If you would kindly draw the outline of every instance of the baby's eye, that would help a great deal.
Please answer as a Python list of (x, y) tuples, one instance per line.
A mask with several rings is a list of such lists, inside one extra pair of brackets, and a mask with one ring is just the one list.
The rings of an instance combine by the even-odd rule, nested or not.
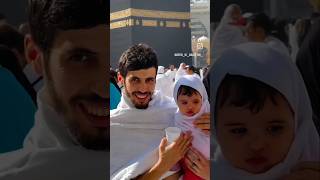
[(231, 129), (230, 131), (232, 134), (239, 135), (244, 135), (247, 131), (247, 129), (245, 128), (233, 128), (235, 129)]
[(284, 128), (283, 126), (272, 126), (267, 128), (268, 133), (269, 133), (273, 135), (280, 133), (281, 133)]
[(198, 100), (194, 100), (193, 103), (195, 104), (199, 104), (201, 102)]

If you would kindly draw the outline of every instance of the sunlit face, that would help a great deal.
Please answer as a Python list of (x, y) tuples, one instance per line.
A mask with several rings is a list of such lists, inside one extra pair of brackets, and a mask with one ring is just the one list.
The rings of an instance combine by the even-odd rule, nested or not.
[(183, 94), (178, 95), (177, 99), (177, 103), (180, 113), (184, 115), (189, 117), (193, 116), (199, 112), (201, 108), (202, 104), (202, 99), (201, 95), (197, 92), (198, 93), (194, 93), (190, 96), (186, 95), (181, 95)]
[(172, 72), (175, 68), (174, 65), (170, 65), (170, 67), (169, 67)]
[(148, 107), (149, 103), (152, 99), (152, 96), (154, 92), (156, 80), (156, 69), (157, 68), (153, 67), (151, 68), (134, 71), (129, 71), (126, 76), (124, 80), (125, 93), (131, 101), (134, 106), (139, 109), (145, 109)]
[(217, 136), (218, 142), (225, 157), (234, 167), (256, 174), (265, 172), (277, 164), (283, 161), (289, 150), (294, 137), (294, 116), (286, 100), (279, 94), (276, 98), (277, 106), (271, 100), (267, 99), (262, 110), (257, 113), (255, 113), (244, 107), (239, 107), (231, 106), (226, 104), (217, 109)]
[(101, 150), (106, 150), (108, 143), (108, 135), (109, 97), (109, 89), (107, 68), (109, 62), (108, 43), (109, 34), (105, 25), (101, 25), (88, 29), (68, 30), (59, 32), (56, 37), (51, 50), (49, 57), (43, 60), (43, 65), (45, 80), (45, 91), (49, 102), (57, 111), (63, 115), (65, 121), (71, 132), (79, 142), (83, 146), (90, 149)]

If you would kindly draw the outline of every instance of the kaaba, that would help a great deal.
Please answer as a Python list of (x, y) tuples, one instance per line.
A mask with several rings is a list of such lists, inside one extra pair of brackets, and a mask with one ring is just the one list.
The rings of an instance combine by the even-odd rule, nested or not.
[(110, 13), (110, 66), (117, 69), (119, 59), (122, 53), (132, 45), (140, 43), (145, 43), (154, 48), (157, 53), (160, 65), (167, 67), (168, 65), (173, 64), (177, 66), (182, 62), (189, 64), (192, 64), (192, 56), (188, 56), (192, 53), (191, 46), (190, 12), (190, 0), (181, 0), (111, 0)]

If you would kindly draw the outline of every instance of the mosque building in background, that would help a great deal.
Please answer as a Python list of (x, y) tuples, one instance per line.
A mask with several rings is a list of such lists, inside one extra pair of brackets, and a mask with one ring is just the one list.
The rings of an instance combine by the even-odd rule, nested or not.
[(123, 52), (131, 46), (135, 44), (143, 42), (154, 48), (157, 53), (160, 65), (168, 67), (171, 63), (177, 66), (182, 62), (186, 62), (188, 64), (192, 64), (192, 59), (190, 17), (190, 1), (180, 0), (111, 0), (110, 23), (110, 41), (111, 67), (117, 68), (119, 58)]

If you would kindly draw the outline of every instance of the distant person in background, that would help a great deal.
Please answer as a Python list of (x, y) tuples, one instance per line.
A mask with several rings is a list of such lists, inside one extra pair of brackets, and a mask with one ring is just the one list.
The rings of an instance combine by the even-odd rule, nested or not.
[(295, 62), (296, 58), (296, 57), (300, 47), (301, 47), (303, 41), (308, 33), (309, 28), (311, 27), (311, 23), (310, 19), (304, 18), (300, 18), (302, 19), (297, 19), (294, 24), (289, 24), (289, 33), (288, 31), (289, 37), (289, 41), (291, 57)]
[(218, 59), (225, 50), (233, 46), (243, 43), (247, 41), (242, 30), (242, 27), (244, 27), (244, 19), (242, 18), (241, 9), (239, 5), (235, 4), (231, 4), (226, 8), (223, 16), (221, 20), (219, 25), (213, 35), (212, 46), (212, 51), (213, 63)]
[(156, 77), (156, 81), (155, 90), (161, 91), (162, 94), (168, 97), (172, 98), (173, 96), (173, 92), (174, 82), (170, 80), (170, 77), (165, 74), (165, 70), (164, 66), (158, 66), (157, 74)]
[(312, 21), (320, 17), (320, 0), (309, 0), (309, 2), (311, 5), (313, 9), (313, 12), (311, 16), (311, 21), (314, 22)]
[(311, 28), (315, 21), (320, 18), (320, 0), (309, 0), (309, 4), (310, 4), (313, 10), (313, 11), (310, 17), (297, 19), (294, 25), (290, 24), (289, 27), (289, 37), (291, 49), (291, 57), (295, 60), (296, 60), (298, 51)]
[(175, 83), (181, 76), (186, 75), (187, 75), (187, 65), (185, 63), (181, 63), (178, 70), (177, 71), (175, 77)]
[(169, 69), (164, 73), (169, 77), (170, 81), (174, 82), (175, 77), (177, 70), (174, 65), (169, 65)]
[(6, 22), (6, 18), (4, 14), (2, 13), (0, 13), (0, 24), (5, 24)]
[(272, 26), (271, 35), (274, 37), (280, 40), (284, 43), (287, 48), (288, 46), (288, 40), (287, 27), (288, 21), (283, 19), (277, 18), (273, 18), (271, 21), (273, 28)]
[(257, 14), (253, 14), (250, 18), (249, 16), (246, 29), (246, 35), (249, 41), (252, 42), (262, 42), (267, 44), (271, 47), (289, 56), (289, 51), (285, 44), (278, 39), (274, 37), (271, 35), (272, 25), (270, 18), (265, 14), (263, 13), (255, 13)]
[(296, 63), (300, 71), (306, 85), (311, 102), (312, 107), (313, 111), (313, 119), (319, 133), (320, 133), (320, 19), (314, 22), (314, 24), (310, 30), (303, 43), (299, 51), (297, 56)]
[(8, 70), (14, 75), (17, 80), (24, 88), (28, 93), (36, 105), (36, 93), (34, 89), (32, 87), (27, 78), (23, 72), (17, 58), (13, 52), (7, 47), (3, 45), (0, 45), (0, 65)]

